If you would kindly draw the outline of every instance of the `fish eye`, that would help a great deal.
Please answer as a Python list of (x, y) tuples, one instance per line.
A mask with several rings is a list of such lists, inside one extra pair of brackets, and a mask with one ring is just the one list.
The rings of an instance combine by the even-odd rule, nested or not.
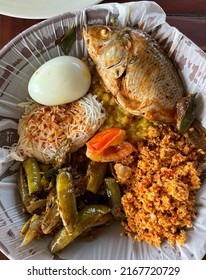
[(109, 35), (109, 30), (106, 28), (102, 28), (99, 32), (100, 38), (104, 40), (107, 39), (108, 39)]

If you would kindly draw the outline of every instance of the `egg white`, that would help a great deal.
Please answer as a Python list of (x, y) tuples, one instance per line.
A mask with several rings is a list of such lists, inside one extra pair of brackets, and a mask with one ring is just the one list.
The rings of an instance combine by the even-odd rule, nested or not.
[(29, 94), (33, 100), (43, 105), (59, 105), (69, 103), (74, 101), (82, 97), (87, 93), (91, 83), (91, 75), (88, 66), (81, 60), (75, 57), (69, 56), (61, 56), (52, 59), (45, 63), (37, 69), (30, 79), (28, 86), (28, 90)]

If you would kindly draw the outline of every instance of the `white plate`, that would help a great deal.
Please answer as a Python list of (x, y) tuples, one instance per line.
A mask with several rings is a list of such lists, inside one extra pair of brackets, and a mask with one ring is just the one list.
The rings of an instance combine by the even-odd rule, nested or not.
[[(81, 36), (81, 28), (85, 23), (93, 24), (97, 23), (108, 24), (111, 19), (116, 19), (116, 24), (125, 25), (129, 19), (132, 24), (139, 24), (156, 39), (169, 54), (177, 67), (182, 78), (189, 92), (198, 92), (198, 115), (206, 127), (206, 54), (185, 36), (165, 22), (166, 15), (161, 8), (153, 2), (143, 1), (125, 4), (100, 4), (84, 10), (48, 19), (30, 28), (17, 36), (0, 51), (0, 147), (5, 145), (9, 146), (17, 141), (17, 124), (22, 112), (17, 105), (20, 101), (25, 101), (28, 96), (27, 89), (29, 79), (36, 69), (43, 63), (54, 57), (61, 55), (60, 49), (54, 43), (55, 39), (63, 35), (74, 22), (79, 25), (77, 29), (78, 35), (70, 54), (79, 57), (86, 56), (87, 52)], [(18, 194), (16, 182), (16, 173), (19, 165), (6, 157), (5, 150), (0, 148), (0, 248), (10, 259), (50, 259), (54, 258), (67, 259), (145, 259), (202, 259), (206, 251), (206, 183), (202, 186), (197, 195), (197, 217), (194, 222), (194, 227), (187, 231), (187, 242), (185, 246), (176, 245), (173, 249), (166, 241), (159, 247), (152, 246), (145, 243), (132, 242), (130, 238), (119, 236), (123, 229), (117, 225), (109, 227), (93, 241), (89, 242), (76, 240), (56, 256), (52, 256), (48, 248), (49, 238), (33, 241), (25, 247), (19, 247), (23, 239), (19, 235), (20, 230), (27, 218), (22, 212), (21, 204)]]
[(94, 0), (73, 0), (75, 1), (67, 0), (17, 0), (13, 1), (5, 0), (0, 0), (0, 14), (21, 18), (39, 19), (43, 19), (55, 16), (67, 12), (71, 12), (75, 10), (87, 7), (98, 3), (102, 1)]

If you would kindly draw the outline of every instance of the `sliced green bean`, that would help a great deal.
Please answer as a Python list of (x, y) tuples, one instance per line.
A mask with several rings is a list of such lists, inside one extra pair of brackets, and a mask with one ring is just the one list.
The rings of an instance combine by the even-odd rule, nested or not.
[(53, 205), (54, 204), (55, 204), (57, 199), (56, 190), (56, 185), (55, 188), (52, 188), (49, 193), (47, 197), (46, 206), (46, 213)]
[(64, 226), (66, 227), (69, 232), (69, 234), (72, 234), (75, 225), (77, 221), (78, 215), (77, 209), (76, 202), (74, 187), (72, 175), (70, 172), (65, 172), (63, 171), (57, 175), (56, 189), (57, 193), (57, 202), (60, 215), (61, 218)]
[(111, 222), (113, 219), (114, 221), (114, 217), (111, 212), (109, 212), (99, 218), (93, 225), (93, 227), (96, 227), (104, 225)]
[(42, 209), (44, 209), (46, 205), (46, 199), (41, 199), (35, 200), (37, 199), (31, 199), (30, 205), (27, 207), (27, 211), (31, 214), (38, 212), (38, 213), (42, 211)]
[(89, 228), (84, 231), (83, 232), (79, 237), (79, 238), (88, 239), (90, 240), (95, 238), (105, 227), (105, 226), (110, 225), (114, 221), (114, 217), (111, 212), (109, 212), (101, 217), (94, 223), (92, 227)]
[(50, 244), (50, 249), (53, 254), (57, 253), (70, 243), (78, 236), (87, 229), (93, 226), (103, 215), (107, 214), (110, 210), (111, 209), (107, 206), (103, 205), (91, 205), (83, 208), (79, 213), (79, 218), (75, 227), (72, 235), (70, 234), (69, 233), (65, 226), (57, 233), (53, 239)]
[(103, 182), (104, 177), (106, 173), (107, 167), (107, 163), (104, 163), (91, 161), (90, 162), (88, 166), (87, 174), (88, 178), (87, 189), (88, 190), (96, 194), (98, 191), (100, 187)]
[(30, 218), (29, 218), (23, 226), (20, 232), (20, 236), (25, 236), (30, 226), (31, 221), (32, 217)]
[(31, 213), (28, 211), (28, 207), (29, 207), (31, 202), (31, 198), (29, 194), (27, 181), (26, 178), (26, 177), (23, 171), (23, 166), (21, 165), (18, 172), (18, 176), (17, 183), (19, 192), (23, 205), (28, 212)]
[(32, 194), (38, 192), (42, 190), (41, 181), (40, 169), (37, 160), (34, 158), (29, 158), (23, 161), (23, 167), (25, 171), (27, 179), (28, 185), (29, 194)]
[(41, 228), (41, 229), (44, 234), (48, 234), (52, 232), (61, 222), (60, 214), (59, 213), (57, 203), (54, 203), (51, 208), (49, 208), (47, 212), (45, 214), (42, 221)]
[(42, 216), (40, 216), (36, 214), (34, 214), (31, 218), (30, 222), (29, 227), (24, 237), (22, 244), (19, 246), (24, 246), (31, 242), (34, 238), (38, 236), (41, 231), (41, 228)]
[(33, 214), (40, 209), (44, 208), (46, 204), (46, 199), (37, 199), (37, 197), (33, 196), (32, 197), (29, 193), (28, 187), (28, 183), (25, 175), (23, 171), (23, 166), (20, 166), (18, 173), (18, 178), (17, 182), (19, 193), (20, 194), (23, 205), (28, 213)]
[(70, 157), (71, 143), (71, 139), (67, 139), (66, 141), (62, 143), (61, 147), (59, 148), (55, 154), (54, 162), (53, 167), (57, 169), (62, 167), (62, 165), (67, 163), (67, 162)]
[(121, 195), (120, 189), (118, 184), (115, 180), (114, 178), (106, 178), (104, 179), (105, 183), (105, 186), (107, 194), (108, 200), (108, 202), (111, 208), (111, 212), (117, 220), (121, 219), (120, 220), (125, 218), (123, 211), (122, 213)]

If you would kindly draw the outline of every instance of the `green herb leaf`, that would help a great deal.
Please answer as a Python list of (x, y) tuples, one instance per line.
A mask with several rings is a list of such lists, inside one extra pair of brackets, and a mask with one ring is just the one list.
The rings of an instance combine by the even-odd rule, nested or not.
[(76, 28), (74, 24), (74, 22), (70, 30), (64, 35), (55, 41), (55, 44), (58, 45), (65, 55), (68, 55), (70, 51), (74, 41), (76, 40)]
[(44, 175), (45, 179), (49, 182), (56, 182), (56, 175), (58, 174), (58, 170), (53, 168), (51, 169), (50, 169), (44, 172)]
[(177, 105), (177, 114), (178, 116), (177, 125), (180, 133), (185, 133), (192, 123), (195, 117), (195, 107), (196, 109), (195, 100), (196, 94), (190, 94), (181, 100)]

